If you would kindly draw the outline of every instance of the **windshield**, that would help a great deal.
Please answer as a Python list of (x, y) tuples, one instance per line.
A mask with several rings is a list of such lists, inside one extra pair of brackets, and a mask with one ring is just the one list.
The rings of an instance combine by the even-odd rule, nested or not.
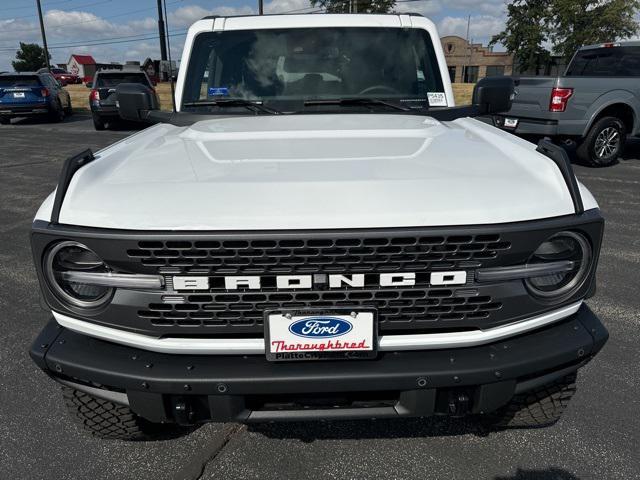
[(38, 76), (31, 76), (17, 75), (15, 76), (0, 76), (0, 88), (15, 87), (15, 86), (36, 87), (41, 85)]
[(279, 108), (278, 103), (295, 102), (302, 108), (305, 101), (353, 98), (384, 99), (419, 108), (429, 106), (428, 99), (438, 98), (440, 106), (446, 106), (443, 84), (431, 39), (426, 30), (391, 28), (310, 28), (215, 32), (199, 34), (195, 39), (185, 81), (182, 105), (215, 100), (234, 99), (261, 101)]
[(99, 74), (96, 84), (93, 88), (99, 88), (103, 87), (106, 88), (115, 87), (122, 83), (141, 83), (147, 85), (149, 85), (144, 74), (138, 73), (126, 73), (121, 74), (116, 73), (112, 74)]

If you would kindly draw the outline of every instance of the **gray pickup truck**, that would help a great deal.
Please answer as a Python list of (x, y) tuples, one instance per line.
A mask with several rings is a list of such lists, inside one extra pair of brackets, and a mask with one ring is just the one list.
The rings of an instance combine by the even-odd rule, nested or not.
[(577, 155), (583, 161), (594, 166), (609, 166), (622, 154), (627, 136), (637, 136), (640, 130), (640, 41), (630, 41), (581, 47), (573, 57), (564, 75), (559, 77), (516, 77), (516, 95), (511, 109), (506, 114), (493, 116), (492, 120), (495, 126), (522, 135), (539, 135), (553, 137), (561, 141), (575, 142), (577, 146)]

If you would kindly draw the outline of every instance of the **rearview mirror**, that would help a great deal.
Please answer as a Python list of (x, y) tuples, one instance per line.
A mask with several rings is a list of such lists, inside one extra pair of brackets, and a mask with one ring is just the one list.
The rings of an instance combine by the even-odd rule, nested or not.
[(476, 85), (473, 92), (473, 105), (477, 107), (479, 111), (479, 115), (494, 114), (510, 111), (515, 91), (515, 84), (513, 78), (506, 76), (499, 77), (487, 77), (480, 80)]
[(121, 83), (116, 88), (117, 103), (119, 115), (122, 119), (136, 121), (148, 121), (149, 112), (155, 110), (159, 110), (159, 104), (157, 98), (149, 87), (145, 85), (137, 83)]

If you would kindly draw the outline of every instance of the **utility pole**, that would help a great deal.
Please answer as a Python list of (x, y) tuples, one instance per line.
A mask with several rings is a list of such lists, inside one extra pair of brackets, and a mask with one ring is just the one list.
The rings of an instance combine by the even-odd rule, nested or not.
[(50, 66), (49, 55), (46, 38), (44, 23), (42, 13), (41, 5), (41, 1), (37, 0), (37, 5), (40, 25), (43, 42), (44, 50), (45, 61), (47, 70), (50, 71)]
[(160, 46), (161, 60), (166, 62), (167, 58), (166, 40), (165, 33), (165, 25), (163, 17), (162, 4), (162, 0), (157, 0), (158, 16), (158, 26), (159, 32)]
[(260, 15), (264, 15), (264, 13), (263, 0), (258, 0), (259, 14)]
[(467, 58), (466, 65), (463, 72), (463, 82), (464, 82), (469, 80), (468, 75), (468, 70), (470, 65), (472, 49), (469, 36), (470, 32), (470, 15), (468, 15), (467, 29), (466, 31), (467, 53)]

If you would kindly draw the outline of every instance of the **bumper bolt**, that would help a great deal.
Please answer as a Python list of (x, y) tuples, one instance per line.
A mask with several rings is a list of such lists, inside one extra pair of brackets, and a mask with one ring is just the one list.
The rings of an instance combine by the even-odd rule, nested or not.
[(147, 368), (151, 368), (153, 367), (153, 363), (149, 363), (144, 366)]
[(137, 360), (138, 356), (134, 354), (134, 355), (131, 356), (131, 360)]
[(39, 346), (42, 348), (47, 348), (48, 346), (48, 344), (46, 343), (44, 343)]
[(222, 383), (221, 383), (216, 386), (218, 393), (225, 393), (228, 389), (226, 385)]
[(500, 371), (496, 371), (494, 374), (496, 378), (500, 378), (502, 377), (502, 373)]
[(417, 380), (417, 385), (420, 387), (425, 387), (427, 384), (427, 379), (424, 377), (419, 377)]
[(143, 387), (141, 388), (147, 389), (149, 388), (149, 384), (146, 382), (142, 382), (141, 386)]
[(584, 353), (584, 349), (579, 349), (577, 353), (578, 355), (578, 357), (580, 357), (584, 356), (585, 352)]
[(189, 391), (191, 390), (191, 386), (189, 384), (185, 384), (183, 388), (184, 388), (185, 391)]
[(63, 345), (66, 341), (63, 339), (58, 342), (58, 343), (62, 345), (62, 343)]
[(185, 368), (190, 371), (194, 369), (194, 366), (193, 365), (189, 365)]
[(60, 364), (56, 364), (54, 368), (55, 368), (56, 372), (61, 373), (63, 370)]
[(455, 383), (459, 383), (460, 382), (460, 378), (458, 376), (454, 376), (453, 379), (453, 380)]

